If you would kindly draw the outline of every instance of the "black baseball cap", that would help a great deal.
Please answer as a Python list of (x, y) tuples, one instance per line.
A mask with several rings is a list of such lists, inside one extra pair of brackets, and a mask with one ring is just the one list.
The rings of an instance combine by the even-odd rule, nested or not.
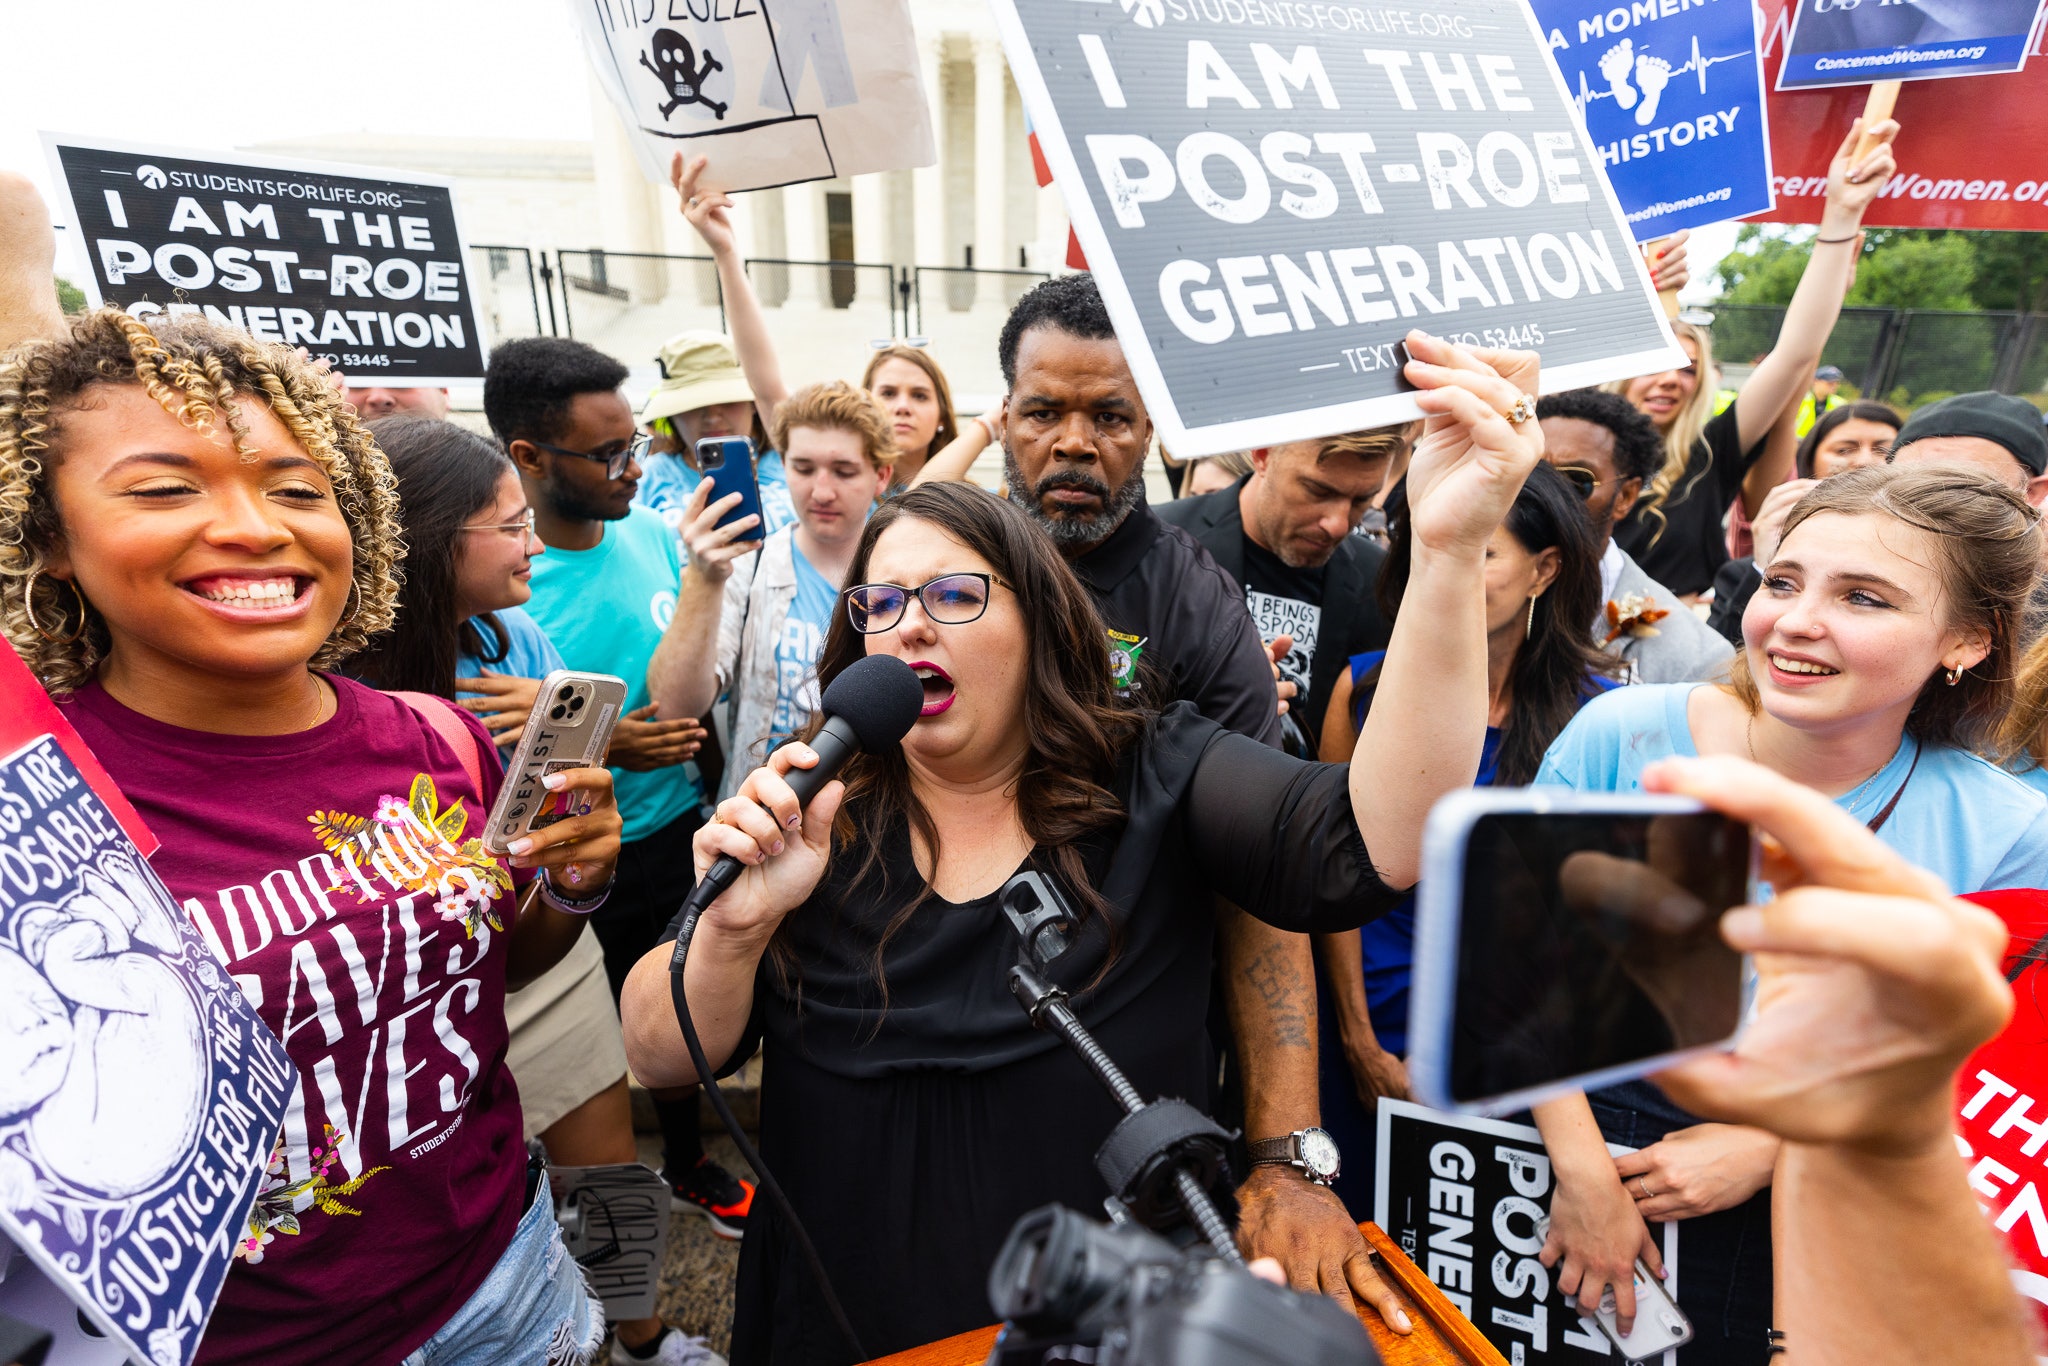
[(2005, 448), (2035, 478), (2048, 472), (2048, 432), (2044, 432), (2043, 415), (2024, 399), (1989, 391), (1960, 394), (1932, 403), (1916, 411), (1900, 430), (1892, 446), (1894, 454), (1918, 440), (1941, 437), (1972, 437), (1988, 440)]

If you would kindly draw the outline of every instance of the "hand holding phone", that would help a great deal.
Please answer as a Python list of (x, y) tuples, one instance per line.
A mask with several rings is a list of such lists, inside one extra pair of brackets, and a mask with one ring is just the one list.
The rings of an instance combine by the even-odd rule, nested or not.
[(594, 801), (590, 792), (579, 787), (555, 788), (546, 779), (576, 769), (600, 768), (627, 692), (624, 680), (607, 675), (557, 669), (541, 682), (538, 701), (532, 708), (520, 738), (507, 762), (505, 779), (482, 835), (485, 847), (498, 855), (514, 851), (511, 846), (557, 822), (588, 814)]
[(684, 511), (680, 532), (688, 562), (687, 572), (697, 573), (715, 584), (723, 582), (730, 574), (734, 561), (760, 547), (762, 536), (759, 516), (732, 516), (744, 500), (742, 492), (720, 494), (712, 479), (702, 480)]
[(695, 443), (695, 465), (711, 488), (710, 501), (715, 503), (731, 494), (738, 493), (741, 500), (720, 517), (715, 525), (724, 526), (752, 516), (756, 528), (764, 526), (763, 512), (754, 466), (754, 443), (748, 437), (710, 437)]

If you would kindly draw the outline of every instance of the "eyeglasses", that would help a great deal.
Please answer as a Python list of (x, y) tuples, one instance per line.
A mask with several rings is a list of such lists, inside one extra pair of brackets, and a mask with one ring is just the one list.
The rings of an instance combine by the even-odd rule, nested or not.
[(863, 584), (845, 589), (842, 595), (846, 600), (850, 622), (859, 633), (870, 634), (891, 629), (899, 622), (913, 595), (922, 603), (926, 615), (936, 624), (965, 625), (981, 618), (991, 597), (991, 585), (1003, 583), (989, 574), (968, 572), (939, 576), (916, 588), (886, 583)]
[(1584, 467), (1555, 464), (1552, 468), (1568, 482), (1584, 501), (1591, 498), (1602, 482), (1596, 473)]
[(494, 531), (515, 535), (523, 542), (526, 537), (533, 534), (536, 523), (536, 511), (529, 506), (517, 521), (494, 524), (465, 524), (457, 529), (465, 531)]
[(529, 443), (540, 449), (556, 454), (605, 463), (608, 479), (617, 480), (622, 476), (629, 463), (645, 461), (653, 437), (649, 433), (639, 432), (621, 449), (610, 453), (578, 451), (536, 441)]

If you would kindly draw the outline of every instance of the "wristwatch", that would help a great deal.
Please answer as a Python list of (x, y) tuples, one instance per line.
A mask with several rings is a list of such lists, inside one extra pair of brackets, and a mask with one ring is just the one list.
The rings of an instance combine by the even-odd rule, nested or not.
[(1320, 1127), (1310, 1127), (1279, 1137), (1253, 1141), (1246, 1146), (1252, 1165), (1284, 1164), (1293, 1166), (1311, 1181), (1324, 1186), (1330, 1186), (1340, 1173), (1340, 1156), (1335, 1140)]

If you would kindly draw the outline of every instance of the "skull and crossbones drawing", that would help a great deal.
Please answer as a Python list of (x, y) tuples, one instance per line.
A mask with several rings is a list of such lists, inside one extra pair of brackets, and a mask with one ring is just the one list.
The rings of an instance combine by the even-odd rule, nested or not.
[(708, 98), (704, 91), (704, 81), (712, 73), (724, 68), (708, 47), (703, 53), (701, 63), (692, 44), (677, 31), (664, 27), (653, 33), (652, 58), (643, 51), (639, 61), (661, 81), (665, 92), (671, 97), (659, 110), (665, 121), (681, 104), (701, 103), (721, 121), (726, 115), (727, 104)]

